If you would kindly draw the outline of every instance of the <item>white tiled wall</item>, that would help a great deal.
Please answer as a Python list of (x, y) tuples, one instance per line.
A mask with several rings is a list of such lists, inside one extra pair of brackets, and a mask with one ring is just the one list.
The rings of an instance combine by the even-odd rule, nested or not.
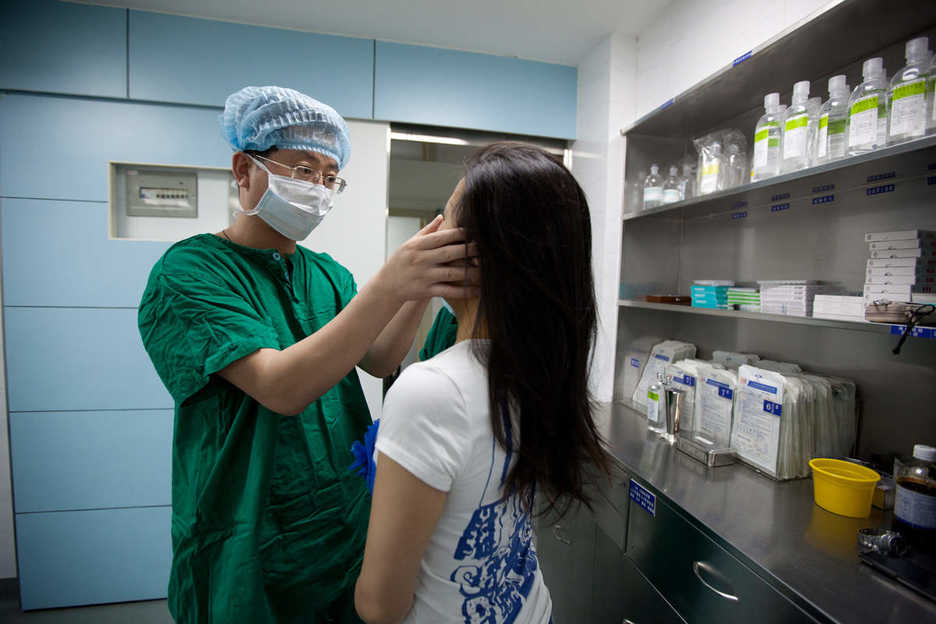
[(600, 327), (592, 378), (592, 391), (599, 401), (611, 401), (612, 393), (620, 262), (621, 204), (623, 195), (624, 141), (618, 131), (658, 106), (728, 64), (741, 55), (815, 13), (840, 1), (817, 0), (675, 0), (659, 18), (635, 38), (621, 34), (612, 35), (599, 43), (580, 64), (577, 118), (577, 140), (574, 144), (574, 173), (587, 194), (592, 217), (594, 240), (593, 256), (600, 320)]

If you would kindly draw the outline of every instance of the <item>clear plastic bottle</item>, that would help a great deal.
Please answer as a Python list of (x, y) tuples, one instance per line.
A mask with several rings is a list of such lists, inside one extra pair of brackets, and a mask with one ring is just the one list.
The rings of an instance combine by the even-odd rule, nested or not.
[(658, 377), (658, 380), (648, 388), (647, 405), (648, 429), (653, 432), (660, 434), (666, 434), (666, 416), (665, 389), (664, 380)]
[(722, 151), (722, 144), (718, 141), (713, 141), (709, 149), (703, 151), (700, 157), (700, 164), (698, 172), (698, 180), (697, 191), (700, 196), (716, 192), (724, 188), (724, 180), (727, 172)]
[(663, 185), (663, 197), (662, 202), (665, 204), (675, 203), (683, 199), (680, 189), (680, 180), (678, 174), (678, 168), (674, 165), (669, 167), (669, 174)]
[(927, 134), (936, 133), (936, 57), (935, 55), (928, 69), (927, 98)]
[(812, 97), (807, 100), (807, 109), (809, 113), (807, 132), (807, 166), (811, 167), (815, 165), (817, 161), (818, 125), (822, 103), (821, 97)]
[(680, 177), (680, 195), (683, 200), (692, 199), (695, 195), (695, 186), (696, 176), (692, 170), (692, 165), (688, 163), (682, 163), (682, 174)]
[(895, 468), (896, 496), (894, 513), (896, 529), (911, 543), (936, 545), (936, 447), (918, 444), (913, 448), (913, 460), (899, 465)]
[(729, 188), (741, 185), (745, 182), (745, 177), (744, 173), (747, 168), (746, 157), (738, 145), (734, 143), (729, 143), (727, 150), (727, 171), (726, 184), (725, 188)]
[(779, 93), (769, 93), (764, 98), (765, 113), (757, 123), (754, 136), (752, 180), (760, 180), (779, 175), (781, 122), (782, 118), (779, 102)]
[(783, 126), (781, 141), (782, 151), (780, 173), (786, 173), (800, 170), (807, 166), (808, 129), (809, 113), (807, 105), (810, 85), (809, 81), (801, 81), (794, 84), (791, 106), (787, 110)]
[(905, 53), (907, 65), (897, 72), (892, 79), (888, 91), (888, 99), (890, 106), (887, 145), (893, 145), (924, 136), (926, 132), (927, 109), (926, 94), (930, 56), (927, 37), (920, 37), (908, 41), (905, 46)]
[(643, 206), (645, 210), (657, 207), (663, 204), (663, 179), (659, 174), (659, 165), (652, 164), (650, 173), (644, 181), (643, 188)]
[(840, 159), (846, 155), (846, 130), (848, 111), (849, 90), (846, 75), (836, 75), (828, 80), (829, 99), (821, 106), (818, 130), (817, 144), (816, 163), (820, 164)]
[(886, 141), (887, 111), (887, 90), (886, 74), (881, 57), (874, 57), (863, 62), (863, 82), (856, 87), (849, 98), (849, 112), (847, 128), (848, 144), (847, 151), (848, 157), (866, 153), (884, 146)]

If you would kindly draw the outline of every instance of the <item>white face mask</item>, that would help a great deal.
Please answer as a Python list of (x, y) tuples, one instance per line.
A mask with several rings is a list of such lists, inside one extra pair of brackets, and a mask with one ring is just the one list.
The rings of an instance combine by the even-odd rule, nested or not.
[(282, 235), (294, 241), (301, 241), (308, 237), (334, 205), (334, 191), (322, 185), (272, 173), (255, 159), (250, 158), (268, 174), (268, 187), (255, 208), (244, 212), (250, 215), (256, 215)]

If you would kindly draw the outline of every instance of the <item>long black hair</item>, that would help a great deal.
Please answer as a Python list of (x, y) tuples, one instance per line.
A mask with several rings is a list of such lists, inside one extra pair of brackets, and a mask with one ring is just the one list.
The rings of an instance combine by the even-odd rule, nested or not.
[[(466, 238), (477, 243), (481, 275), (479, 310), (473, 336), (484, 326), (490, 341), (476, 343), (475, 354), (487, 365), (491, 422), (497, 440), (504, 449), (511, 443), (517, 458), (504, 483), (504, 497), (519, 494), (529, 510), (534, 490), (544, 495), (543, 513), (555, 510), (563, 514), (575, 499), (589, 504), (585, 490), (586, 472), (591, 465), (609, 474), (610, 460), (594, 421), (588, 382), (597, 318), (592, 268), (590, 215), (584, 191), (561, 161), (540, 148), (520, 143), (501, 142), (486, 146), (466, 161), (466, 176), (455, 219), (466, 231)], [(519, 440), (507, 441), (504, 420), (512, 414), (519, 427)]]

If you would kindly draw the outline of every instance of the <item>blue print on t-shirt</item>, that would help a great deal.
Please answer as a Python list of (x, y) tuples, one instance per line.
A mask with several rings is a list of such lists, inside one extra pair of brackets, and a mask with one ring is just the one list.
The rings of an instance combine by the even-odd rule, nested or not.
[[(452, 573), (450, 580), (459, 584), (460, 593), (466, 598), (461, 606), (465, 624), (511, 624), (517, 617), (532, 587), (537, 567), (536, 555), (533, 543), (533, 532), (529, 517), (521, 508), (520, 497), (516, 495), (507, 500), (480, 506), (473, 514), (456, 547), (454, 559), (467, 561)], [(507, 451), (501, 478), (501, 486), (506, 478), (512, 455), (512, 423), (506, 416), (504, 422)], [(492, 467), (495, 456), (492, 449)]]
[(482, 506), (475, 511), (456, 548), (454, 559), (467, 561), (453, 572), (450, 579), (459, 584), (461, 594), (465, 597), (462, 607), (465, 624), (510, 624), (516, 619), (533, 584), (537, 563), (532, 541), (533, 532), (528, 516), (520, 507), (519, 497), (515, 496), (509, 500)]

